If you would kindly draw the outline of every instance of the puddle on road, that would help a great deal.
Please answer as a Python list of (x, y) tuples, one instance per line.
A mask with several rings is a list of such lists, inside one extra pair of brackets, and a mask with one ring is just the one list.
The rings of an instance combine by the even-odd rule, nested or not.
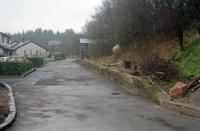
[(110, 94), (116, 96), (120, 95), (120, 93), (115, 92), (113, 93)]
[(66, 82), (87, 82), (91, 80), (91, 78), (89, 77), (77, 77), (75, 78), (56, 78), (42, 79), (36, 82), (34, 85), (61, 85), (65, 83), (66, 85)]
[(60, 82), (56, 81), (56, 79), (42, 79), (38, 81), (33, 85), (59, 85), (59, 83)]
[(67, 80), (63, 79), (58, 79), (55, 81), (60, 82), (65, 82)]

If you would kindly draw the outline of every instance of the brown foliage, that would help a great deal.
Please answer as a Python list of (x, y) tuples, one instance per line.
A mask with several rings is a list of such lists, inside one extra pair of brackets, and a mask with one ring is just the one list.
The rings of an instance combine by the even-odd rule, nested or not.
[(147, 56), (143, 58), (143, 60), (141, 64), (141, 69), (143, 73), (151, 76), (155, 78), (163, 79), (168, 80), (172, 79), (177, 78), (178, 72), (178, 71), (175, 65), (170, 64), (169, 62), (164, 59), (160, 57), (156, 54), (150, 54), (152, 55), (147, 55)]
[(9, 104), (8, 101), (9, 103), (8, 91), (4, 89), (3, 90), (1, 86), (0, 89), (0, 122), (1, 124), (8, 115), (9, 113)]

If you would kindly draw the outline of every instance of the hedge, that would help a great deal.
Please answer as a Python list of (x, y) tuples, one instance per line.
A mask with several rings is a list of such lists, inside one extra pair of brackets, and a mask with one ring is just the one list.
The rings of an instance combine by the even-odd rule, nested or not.
[(65, 55), (62, 53), (58, 53), (54, 55), (56, 61), (57, 60), (64, 60), (65, 59)]
[(26, 72), (32, 69), (33, 67), (32, 63), (30, 62), (0, 62), (0, 75), (3, 76), (17, 76), (21, 75)]
[(44, 59), (42, 58), (36, 58), (32, 57), (27, 59), (32, 62), (33, 66), (33, 67), (37, 68), (42, 66), (44, 63)]

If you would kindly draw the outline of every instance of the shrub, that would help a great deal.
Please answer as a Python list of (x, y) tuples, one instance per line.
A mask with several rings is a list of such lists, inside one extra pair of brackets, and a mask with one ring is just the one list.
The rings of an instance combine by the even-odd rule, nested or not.
[(59, 53), (55, 54), (54, 58), (55, 56), (55, 60), (64, 60), (65, 59), (65, 55), (62, 53)]
[(16, 76), (21, 75), (26, 72), (33, 68), (33, 66), (31, 62), (0, 62), (0, 75), (12, 76)]
[(161, 79), (169, 80), (172, 79), (177, 78), (178, 72), (178, 71), (176, 67), (176, 66), (171, 64), (164, 59), (159, 57), (160, 56), (154, 55), (153, 56), (149, 56), (144, 60), (143, 61), (141, 66), (142, 70), (142, 72), (148, 75)]
[(64, 58), (62, 57), (55, 57), (55, 60), (64, 60)]
[(44, 59), (42, 58), (30, 57), (32, 58), (28, 58), (28, 60), (32, 62), (33, 66), (33, 67), (37, 68), (42, 66), (44, 63)]
[(200, 62), (200, 39), (196, 40), (195, 40), (188, 44), (187, 48), (186, 48), (187, 50), (186, 51), (181, 53), (177, 51), (179, 53), (175, 54), (174, 61), (172, 61), (173, 63), (177, 65), (181, 73), (183, 73), (183, 75), (188, 76), (194, 76), (192, 77), (196, 78), (200, 76), (200, 66), (199, 68)]

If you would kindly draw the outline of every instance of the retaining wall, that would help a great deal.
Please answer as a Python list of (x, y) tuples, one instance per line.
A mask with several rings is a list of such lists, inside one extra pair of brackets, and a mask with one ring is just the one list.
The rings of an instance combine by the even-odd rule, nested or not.
[(191, 116), (200, 118), (200, 108), (198, 107), (194, 107), (194, 106), (181, 103), (179, 103), (171, 101), (168, 95), (163, 93), (154, 86), (149, 83), (141, 78), (136, 76), (133, 76), (123, 73), (120, 72), (111, 68), (95, 64), (95, 63), (86, 60), (80, 61), (80, 64), (90, 70), (93, 71), (97, 72), (105, 77), (115, 81), (124, 86), (121, 86), (131, 93), (135, 95), (138, 95), (151, 100), (155, 102), (160, 104), (162, 107), (179, 112), (180, 113)]
[(80, 61), (80, 64), (88, 69), (96, 72), (112, 80), (113, 80), (122, 85), (122, 87), (131, 93), (135, 95), (141, 96), (145, 98), (150, 99), (155, 102), (158, 102), (157, 90), (156, 87), (148, 87), (154, 85), (148, 84), (145, 81), (145, 80), (139, 77), (126, 74), (118, 71), (112, 68), (99, 65), (97, 65), (89, 61), (83, 60), (84, 61)]

